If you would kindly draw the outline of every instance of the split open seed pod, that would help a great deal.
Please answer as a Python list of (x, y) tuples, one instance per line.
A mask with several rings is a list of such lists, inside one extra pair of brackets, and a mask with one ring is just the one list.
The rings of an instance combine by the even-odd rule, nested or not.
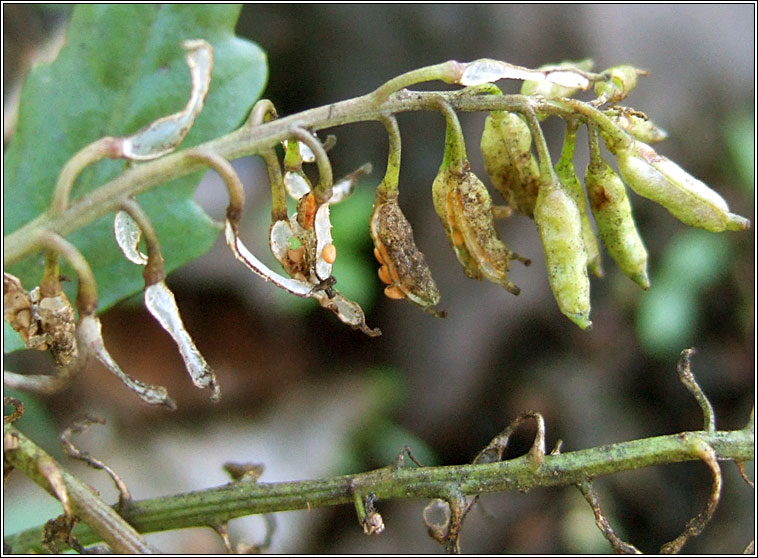
[(467, 276), (476, 279), (486, 279), (500, 285), (513, 294), (519, 294), (520, 290), (507, 276), (511, 259), (519, 259), (525, 263), (529, 261), (509, 250), (501, 240), (495, 228), (490, 195), (485, 186), (473, 173), (467, 170), (461, 175), (454, 172), (443, 164), (433, 184), (433, 196), (435, 208), (445, 228), (448, 238)]
[(432, 308), (440, 302), (440, 294), (423, 254), (416, 246), (412, 228), (399, 207), (396, 197), (382, 200), (378, 194), (370, 224), (370, 231), (375, 247), (374, 253), (381, 266), (379, 270), (379, 277), (386, 285), (385, 294), (391, 298), (407, 298), (413, 303), (436, 316), (441, 317), (445, 313)]

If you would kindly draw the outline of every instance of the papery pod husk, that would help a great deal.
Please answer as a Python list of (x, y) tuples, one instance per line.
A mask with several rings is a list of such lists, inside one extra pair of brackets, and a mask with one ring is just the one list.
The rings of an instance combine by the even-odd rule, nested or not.
[(587, 269), (587, 255), (582, 236), (581, 215), (575, 201), (557, 179), (542, 182), (535, 207), (534, 216), (544, 250), (550, 286), (561, 312), (583, 329), (587, 329), (592, 325), (589, 319), (590, 307), (589, 280)]
[(493, 111), (487, 116), (480, 144), (486, 170), (496, 190), (502, 195), (513, 210), (533, 218), (534, 205), (536, 200), (540, 182), (539, 166), (531, 150), (532, 138), (529, 126), (518, 113), (503, 111)]
[(399, 206), (396, 196), (387, 198), (378, 195), (370, 223), (370, 232), (380, 261), (386, 268), (392, 282), (389, 286), (398, 288), (410, 301), (433, 314), (439, 316), (443, 314), (432, 307), (440, 302), (440, 294), (423, 254), (416, 246), (412, 228)]
[(573, 162), (570, 158), (565, 158), (562, 156), (556, 164), (555, 169), (559, 179), (566, 190), (573, 198), (580, 212), (581, 220), (582, 237), (587, 255), (587, 269), (596, 277), (603, 277), (600, 252), (597, 239), (588, 215), (587, 204), (582, 186), (576, 174)]
[[(560, 85), (547, 81), (541, 81), (525, 80), (522, 85), (520, 92), (522, 95), (535, 96), (541, 96), (547, 99), (554, 99), (560, 97), (572, 97), (579, 89)], [(549, 70), (561, 68), (572, 68), (587, 71), (592, 70), (594, 63), (590, 58), (578, 61), (563, 61), (559, 63), (543, 65), (537, 70)]]
[(513, 294), (519, 294), (520, 289), (508, 279), (507, 275), (510, 265), (510, 260), (516, 256), (500, 239), (494, 225), (491, 197), (485, 185), (471, 172), (467, 170), (458, 175), (443, 165), (433, 184), (433, 196), (435, 208), (445, 227), (448, 238), (467, 276), (476, 279), (484, 278), (503, 287)]
[(600, 237), (608, 252), (622, 271), (626, 275), (646, 290), (650, 286), (647, 270), (648, 254), (635, 225), (625, 187), (621, 179), (603, 159), (592, 160), (588, 166), (585, 180), (590, 204)]
[(674, 162), (659, 154), (650, 146), (637, 140), (632, 140), (628, 145), (620, 145), (607, 142), (609, 149), (616, 154), (621, 177), (625, 183), (641, 196), (660, 204), (674, 216), (685, 224), (715, 232), (727, 230), (744, 230), (750, 227), (750, 221), (730, 212), (724, 199), (709, 187), (686, 172)]

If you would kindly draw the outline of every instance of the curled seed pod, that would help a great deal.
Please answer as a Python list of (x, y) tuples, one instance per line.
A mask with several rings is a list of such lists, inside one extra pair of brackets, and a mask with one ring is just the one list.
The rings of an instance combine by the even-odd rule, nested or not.
[(637, 230), (631, 211), (631, 207), (626, 194), (626, 189), (621, 179), (602, 158), (593, 156), (588, 166), (585, 180), (591, 207), (601, 240), (612, 257), (624, 274), (640, 285), (644, 289), (648, 289), (650, 285), (647, 272), (647, 252)]
[(389, 285), (384, 293), (390, 298), (407, 297), (410, 301), (436, 316), (441, 317), (445, 314), (433, 308), (440, 300), (440, 294), (423, 254), (416, 246), (412, 228), (399, 207), (396, 196), (386, 199), (378, 194), (370, 222), (370, 231), (375, 247), (375, 255), (381, 265), (379, 275), (381, 280)]
[(587, 268), (595, 277), (603, 277), (599, 247), (595, 234), (589, 219), (584, 191), (576, 173), (573, 158), (576, 136), (576, 127), (568, 127), (561, 155), (555, 166), (556, 173), (563, 186), (574, 200), (580, 212), (581, 218), (582, 237), (587, 255)]
[(104, 345), (99, 318), (93, 314), (87, 314), (80, 317), (76, 333), (81, 347), (96, 358), (111, 372), (115, 375), (144, 401), (149, 404), (165, 406), (174, 411), (176, 406), (164, 387), (146, 384), (124, 373), (108, 352)]
[[(548, 81), (536, 81), (528, 80), (523, 82), (520, 93), (523, 95), (536, 95), (551, 99), (559, 97), (571, 97), (580, 89), (577, 87), (567, 87)], [(542, 66), (537, 69), (542, 71), (572, 68), (587, 71), (592, 70), (594, 63), (590, 58), (578, 61), (565, 61), (555, 64), (550, 64)]]
[(494, 186), (503, 196), (512, 209), (532, 218), (540, 180), (539, 166), (531, 150), (532, 138), (528, 125), (518, 113), (504, 111), (493, 111), (487, 116), (481, 140), (481, 148), (486, 170)]
[(630, 65), (619, 65), (608, 69), (602, 72), (610, 78), (606, 81), (602, 81), (595, 83), (594, 89), (595, 93), (598, 97), (599, 104), (606, 102), (616, 103), (624, 99), (636, 87), (639, 75), (647, 75), (647, 72), (638, 69)]
[(683, 223), (715, 232), (726, 230), (744, 230), (750, 227), (750, 221), (730, 212), (724, 199), (709, 187), (686, 172), (674, 162), (658, 154), (648, 144), (632, 139), (627, 145), (609, 144), (609, 148), (617, 157), (619, 169), (623, 181), (639, 195), (660, 204)]
[(654, 124), (644, 113), (625, 107), (615, 107), (605, 111), (604, 114), (610, 118), (613, 123), (636, 139), (646, 143), (656, 143), (662, 141), (668, 137), (667, 132)]
[(478, 280), (483, 278), (500, 285), (513, 294), (519, 294), (520, 289), (506, 277), (512, 259), (518, 259), (526, 263), (530, 262), (508, 249), (500, 239), (495, 228), (490, 195), (483, 183), (471, 172), (467, 170), (461, 175), (443, 165), (433, 184), (433, 192), (435, 208), (446, 230), (448, 238), (467, 276)]
[(587, 271), (587, 256), (582, 237), (581, 216), (576, 204), (571, 195), (564, 189), (556, 176), (553, 180), (542, 182), (535, 207), (534, 216), (544, 250), (551, 289), (562, 313), (568, 317), (583, 329), (588, 329), (591, 325), (589, 318), (590, 307), (589, 282)]

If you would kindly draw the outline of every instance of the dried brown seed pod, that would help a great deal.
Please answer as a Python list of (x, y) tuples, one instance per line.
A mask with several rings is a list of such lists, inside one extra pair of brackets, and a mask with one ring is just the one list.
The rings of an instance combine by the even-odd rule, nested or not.
[(436, 316), (441, 316), (445, 313), (433, 308), (440, 300), (440, 294), (423, 254), (416, 246), (412, 228), (402, 212), (395, 197), (378, 196), (370, 223), (370, 231), (375, 247), (375, 255), (380, 263), (379, 278), (388, 285), (384, 293), (390, 298), (400, 298), (407, 297), (410, 301)]

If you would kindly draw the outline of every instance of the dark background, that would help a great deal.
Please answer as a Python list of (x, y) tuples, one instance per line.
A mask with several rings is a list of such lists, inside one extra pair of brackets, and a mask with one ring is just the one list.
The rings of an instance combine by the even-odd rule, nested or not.
[[(225, 483), (220, 464), (229, 460), (265, 462), (263, 481), (294, 480), (363, 471), (388, 464), (405, 443), (427, 464), (465, 464), (520, 412), (535, 409), (545, 415), (549, 448), (562, 438), (564, 451), (701, 428), (700, 409), (676, 378), (677, 357), (684, 347), (697, 347), (692, 369), (714, 405), (719, 429), (742, 428), (755, 398), (754, 232), (710, 234), (691, 231), (658, 206), (631, 194), (635, 217), (650, 254), (651, 290), (643, 292), (621, 274), (604, 253), (605, 279), (592, 279), (592, 332), (582, 332), (559, 312), (548, 285), (538, 236), (532, 221), (519, 215), (497, 225), (509, 247), (534, 259), (529, 269), (514, 265), (511, 277), (523, 290), (516, 298), (496, 285), (467, 280), (450, 249), (431, 204), (431, 185), (442, 157), (444, 122), (437, 114), (400, 115), (403, 143), (401, 203), (440, 288), (449, 318), (440, 321), (408, 304), (382, 297), (366, 221), (342, 249), (337, 234), (339, 205), (334, 207), (335, 237), (347, 274), (345, 290), (364, 304), (369, 325), (381, 327), (384, 336), (371, 340), (347, 328), (312, 304), (292, 303), (240, 266), (220, 240), (213, 252), (169, 276), (188, 329), (219, 376), (224, 398), (215, 406), (191, 387), (170, 340), (138, 304), (126, 302), (103, 315), (105, 339), (114, 358), (143, 380), (166, 385), (181, 407), (171, 416), (145, 407), (95, 365), (68, 391), (40, 404), (38, 415), (50, 417), (46, 425), (30, 425), (44, 440), (85, 410), (108, 418), (108, 426), (81, 437), (88, 450), (118, 470), (138, 499)], [(657, 149), (722, 194), (733, 211), (754, 220), (754, 5), (314, 5), (300, 5), (251, 5), (244, 7), (236, 32), (259, 43), (268, 54), (270, 77), (265, 94), (283, 115), (364, 94), (402, 72), (451, 59), (495, 58), (530, 67), (567, 59), (594, 58), (597, 70), (627, 62), (650, 71), (625, 103), (645, 112), (671, 136)], [(609, 552), (578, 490), (566, 488), (487, 496), (464, 524), (463, 551), (479, 553), (578, 553)], [(658, 467), (597, 480), (601, 504), (621, 535), (647, 553), (676, 536), (707, 499), (711, 476), (702, 463)], [(435, 553), (443, 550), (426, 535), (421, 516), (425, 501), (379, 502), (387, 528), (380, 536), (364, 537), (351, 507), (279, 514), (272, 551), (320, 553)], [(710, 526), (684, 549), (692, 553), (740, 553), (752, 537), (755, 498), (732, 464), (725, 464), (722, 501)], [(330, 153), (337, 177), (371, 160), (375, 173), (362, 182), (345, 223), (370, 215), (373, 191), (384, 171), (386, 135), (376, 123), (334, 129), (339, 143)], [(66, 17), (67, 10), (5, 5), (5, 88)], [(246, 241), (262, 254), (267, 226), (266, 174), (255, 160), (236, 164), (248, 188)], [(219, 542), (209, 529), (150, 536), (164, 552), (218, 552)], [(485, 180), (478, 144), (484, 115), (462, 115), (473, 170)], [(198, 190), (198, 201), (220, 218), (227, 196), (210, 177)], [(259, 518), (231, 522), (232, 537), (256, 544), (264, 536)], [(515, 437), (509, 458), (527, 450), (535, 429), (529, 424)], [(70, 466), (109, 497), (113, 489), (96, 473)], [(27, 503), (37, 489), (15, 476), (7, 494), (23, 494)], [(560, 149), (561, 126), (549, 120), (544, 127), (553, 153)], [(577, 169), (585, 168), (586, 151), (578, 147)], [(35, 507), (43, 512), (50, 499), (42, 495)], [(519, 84), (503, 83), (504, 91), (517, 92)], [(37, 525), (56, 512), (29, 520)]]

